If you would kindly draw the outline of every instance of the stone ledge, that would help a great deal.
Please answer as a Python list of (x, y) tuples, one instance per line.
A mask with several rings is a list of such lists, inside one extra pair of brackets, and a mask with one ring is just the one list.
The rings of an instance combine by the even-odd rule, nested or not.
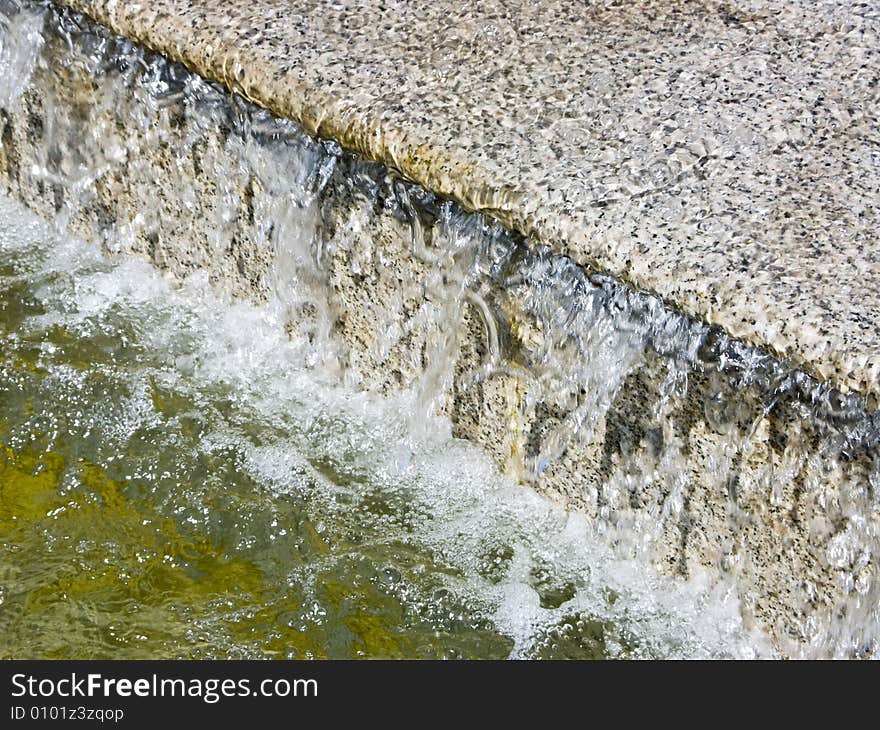
[[(447, 413), (455, 434), (481, 445), (514, 477), (531, 478), (536, 488), (588, 516), (592, 524), (671, 575), (711, 574), (735, 582), (745, 618), (769, 631), (783, 652), (796, 656), (859, 656), (876, 651), (878, 513), (876, 506), (878, 413), (869, 418), (813, 382), (803, 391), (795, 373), (784, 387), (755, 381), (755, 369), (767, 356), (720, 346), (718, 332), (643, 302), (651, 311), (628, 310), (619, 297), (641, 299), (605, 277), (589, 278), (566, 257), (537, 252), (521, 240), (392, 175), (385, 167), (305, 136), (293, 125), (248, 104), (79, 18), (51, 16), (40, 59), (22, 96), (1, 114), (0, 176), (14, 195), (76, 235), (143, 254), (179, 277), (199, 270), (239, 297), (271, 298), (273, 285), (295, 285), (286, 297), (292, 333), (320, 336), (329, 323), (327, 355), (366, 388), (379, 391), (419, 390), (425, 405)], [(565, 327), (543, 329), (542, 305), (556, 311), (573, 290)], [(657, 347), (667, 325), (685, 338), (685, 348)], [(471, 265), (450, 254), (470, 240), (480, 253)], [(563, 443), (555, 439), (584, 414), (596, 418)], [(494, 329), (501, 357), (492, 370), (489, 329)], [(81, 185), (83, 160), (92, 164), (90, 185)], [(444, 232), (443, 211), (458, 222)], [(610, 382), (593, 382), (593, 374), (612, 376)]]
[(867, 4), (765, 1), (740, 4), (644, 1), (629, 4), (557, 2), (397, 3), (386, 5), (259, 0), (233, 5), (202, 0), (156, 0), (145, 4), (108, 0), (60, 0), (104, 24), (320, 135), (391, 167), (430, 190), (457, 199), (468, 209), (486, 212), (518, 232), (658, 296), (685, 313), (721, 328), (844, 390), (880, 396), (880, 248), (876, 243), (880, 173), (876, 89), (880, 23)]

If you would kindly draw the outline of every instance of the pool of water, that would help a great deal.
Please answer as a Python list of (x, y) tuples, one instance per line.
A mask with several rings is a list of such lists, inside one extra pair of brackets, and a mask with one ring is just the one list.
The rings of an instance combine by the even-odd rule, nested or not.
[(644, 562), (622, 557), (585, 520), (502, 476), (479, 448), (449, 436), (449, 424), (439, 417), (411, 433), (411, 394), (382, 398), (347, 387), (344, 379), (310, 366), (309, 344), (286, 335), (275, 303), (260, 306), (228, 300), (200, 276), (176, 282), (140, 258), (106, 255), (94, 246), (61, 235), (6, 198), (0, 198), (0, 658), (542, 658), (752, 656), (771, 653), (763, 636), (742, 626), (736, 593), (730, 585), (697, 574), (686, 580), (660, 577)]

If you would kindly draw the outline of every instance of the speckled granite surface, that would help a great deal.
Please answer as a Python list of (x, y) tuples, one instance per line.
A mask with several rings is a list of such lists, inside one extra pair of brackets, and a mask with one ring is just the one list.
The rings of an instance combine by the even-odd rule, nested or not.
[(285, 115), (368, 156), (389, 163), (429, 189), (458, 198), (470, 208), (488, 211), (510, 226), (664, 298), (669, 303), (754, 344), (767, 346), (794, 364), (843, 387), (880, 395), (880, 16), (880, 4), (799, 0), (606, 2), (538, 1), (425, 2), (152, 0), (140, 3), (111, 0), (62, 0), (66, 4)]

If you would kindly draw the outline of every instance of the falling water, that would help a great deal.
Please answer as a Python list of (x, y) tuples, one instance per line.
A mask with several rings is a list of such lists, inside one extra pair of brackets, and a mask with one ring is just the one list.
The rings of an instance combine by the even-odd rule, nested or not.
[[(290, 641), (290, 627), (322, 637), (301, 650), (308, 655), (357, 620), (343, 613), (328, 619), (327, 584), (346, 595), (376, 589), (403, 618), (395, 625), (398, 647), (441, 631), (449, 655), (561, 656), (601, 644), (601, 654), (627, 656), (873, 655), (878, 640), (877, 552), (880, 420), (859, 395), (844, 394), (559, 254), (533, 245), (80, 18), (50, 6), (6, 1), (0, 6), (0, 160), (12, 194), (51, 214), (54, 234), (22, 222), (27, 216), (6, 201), (1, 216), (10, 222), (2, 240), (6, 292), (23, 292), (21, 310), (4, 323), (4, 393), (42, 391), (42, 412), (29, 415), (21, 402), (4, 406), (0, 436), (18, 463), (72, 439), (124, 499), (222, 551), (223, 561), (261, 565), (262, 577), (241, 604), (224, 605), (200, 623), (184, 616), (177, 625), (202, 655), (257, 655), (268, 646), (258, 631), (244, 640), (228, 627), (261, 617), (275, 645)], [(459, 403), (476, 393), (511, 405), (500, 417), (503, 430), (467, 434)], [(805, 573), (757, 564), (762, 539), (806, 552)], [(23, 611), (22, 603), (53, 576), (28, 569), (25, 580), (13, 577), (0, 611)], [(370, 286), (385, 294), (365, 336), (350, 304)], [(81, 466), (57, 467), (57, 494), (101, 492), (85, 479)], [(406, 270), (377, 236), (377, 220), (406, 232)], [(289, 589), (290, 625), (279, 629), (267, 608)], [(126, 611), (169, 618), (146, 596), (125, 597)], [(788, 613), (778, 624), (766, 620), (766, 594), (783, 594)], [(90, 380), (107, 379), (114, 403), (100, 409)], [(122, 180), (128, 218), (107, 207)], [(494, 453), (505, 474), (477, 447), (452, 437), (466, 434)], [(173, 281), (130, 253), (138, 252), (174, 275)], [(85, 236), (116, 257), (108, 259), (76, 238)], [(151, 466), (159, 448), (180, 455)], [(3, 557), (9, 575), (21, 576), (10, 553)], [(150, 557), (192, 569), (181, 556)], [(538, 493), (565, 497), (570, 513)], [(117, 627), (127, 621), (110, 613), (100, 619)], [(57, 620), (48, 609), (26, 622)], [(339, 575), (356, 562), (365, 575)], [(71, 79), (88, 78), (88, 88), (71, 87)], [(388, 612), (370, 618), (387, 629)], [(468, 331), (479, 332), (466, 355)]]

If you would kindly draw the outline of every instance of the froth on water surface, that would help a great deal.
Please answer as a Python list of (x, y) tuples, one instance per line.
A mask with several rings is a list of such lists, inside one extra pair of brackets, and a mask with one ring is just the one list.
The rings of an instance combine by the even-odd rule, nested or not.
[[(36, 3), (0, 1), (0, 171), (10, 193), (54, 223), (51, 235), (4, 202), (4, 392), (2, 424), (11, 526), (20, 542), (0, 616), (21, 643), (39, 620), (87, 627), (96, 651), (267, 655), (656, 656), (752, 655), (768, 652), (759, 625), (780, 652), (797, 656), (865, 656), (877, 651), (880, 584), (877, 577), (880, 416), (860, 394), (845, 394), (666, 305), (400, 179), (393, 170), (367, 162), (73, 13)], [(77, 236), (121, 257), (106, 260)]]
[(693, 577), (687, 581), (660, 577), (645, 563), (618, 560), (583, 519), (502, 476), (479, 448), (448, 436), (448, 425), (436, 418), (415, 441), (407, 431), (407, 395), (391, 400), (356, 392), (306, 364), (308, 343), (287, 337), (274, 308), (226, 301), (199, 275), (177, 284), (137, 257), (108, 258), (77, 240), (63, 240), (7, 198), (0, 203), (0, 532), (0, 647), (8, 657), (445, 657), (754, 656), (770, 651), (761, 635), (743, 628), (732, 586)]

